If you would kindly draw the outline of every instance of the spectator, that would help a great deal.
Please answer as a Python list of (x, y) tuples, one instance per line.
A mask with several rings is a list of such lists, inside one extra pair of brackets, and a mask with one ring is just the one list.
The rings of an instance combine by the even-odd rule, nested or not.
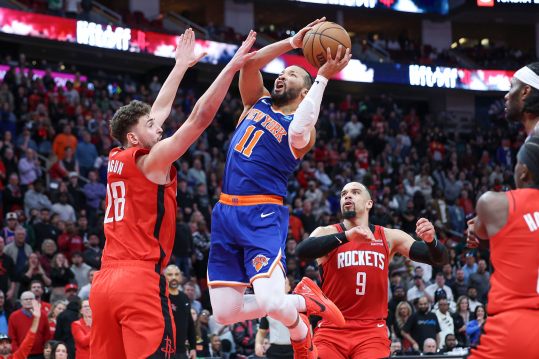
[(78, 287), (82, 287), (86, 286), (89, 282), (88, 277), (88, 273), (92, 267), (83, 262), (82, 252), (77, 251), (72, 254), (71, 258), (72, 264), (70, 268), (73, 273), (75, 277), (75, 281), (78, 283)]
[(45, 239), (41, 246), (41, 255), (39, 258), (40, 263), (46, 274), (46, 275), (50, 277), (51, 268), (52, 260), (54, 256), (57, 252), (57, 246), (55, 242), (51, 239)]
[(215, 334), (211, 334), (209, 338), (210, 342), (209, 351), (209, 357), (212, 358), (223, 358), (223, 354), (221, 348), (222, 350), (221, 340), (219, 336)]
[(256, 335), (257, 330), (258, 326), (258, 320), (254, 319), (255, 320), (247, 320), (239, 322), (233, 324), (232, 331), (234, 339), (236, 346), (236, 352), (241, 355), (248, 356), (254, 354)]
[(482, 302), (478, 300), (477, 296), (478, 296), (477, 292), (477, 288), (473, 286), (469, 286), (467, 294), (468, 295), (469, 309), (470, 311), (475, 312), (476, 307), (483, 304)]
[(59, 299), (63, 299), (67, 294), (65, 289), (72, 289), (72, 287), (68, 287), (69, 283), (70, 285), (74, 279), (74, 275), (70, 268), (68, 259), (61, 253), (57, 253), (53, 258), (51, 266), (51, 296), (50, 301), (53, 302)]
[(412, 278), (414, 279), (413, 286), (412, 288), (408, 289), (407, 294), (407, 301), (412, 302), (418, 298), (419, 298), (426, 295), (428, 299), (428, 292), (426, 292), (426, 289), (422, 276), (417, 274)]
[(88, 174), (89, 182), (83, 186), (83, 190), (86, 197), (86, 206), (90, 223), (95, 224), (97, 215), (97, 211), (99, 210), (101, 201), (105, 199), (107, 191), (105, 185), (98, 182), (98, 176), (97, 172), (92, 170)]
[(24, 199), (25, 212), (28, 217), (33, 209), (40, 210), (50, 210), (52, 204), (49, 198), (44, 193), (44, 187), (42, 182), (38, 180), (33, 183), (25, 194)]
[(195, 290), (195, 286), (192, 282), (188, 282), (184, 284), (183, 289), (184, 287), (184, 292), (189, 299), (190, 304), (193, 309), (197, 312), (197, 316), (202, 310), (202, 306), (201, 304), (197, 299), (196, 301)]
[(93, 279), (94, 275), (97, 270), (93, 268), (92, 268), (88, 271), (87, 278), (88, 283), (81, 288), (78, 294), (79, 298), (83, 300), (89, 299), (90, 292), (91, 290), (91, 286)]
[(343, 131), (346, 136), (353, 142), (361, 135), (364, 125), (360, 122), (359, 123), (358, 117), (356, 114), (352, 114), (350, 118), (350, 121), (345, 124), (343, 128)]
[(88, 247), (84, 250), (83, 254), (84, 262), (89, 265), (93, 268), (100, 269), (101, 265), (102, 250), (99, 245), (100, 241), (99, 236), (95, 233), (91, 233), (88, 238)]
[(436, 339), (435, 344), (439, 342), (439, 334), (441, 330), (437, 318), (435, 314), (429, 311), (429, 300), (424, 296), (419, 298), (417, 306), (418, 306), (418, 311), (411, 316), (405, 324), (401, 331), (403, 337), (410, 341), (414, 350), (419, 350), (419, 343), (424, 343), (427, 338)]
[(91, 135), (88, 131), (84, 131), (82, 135), (82, 141), (78, 144), (76, 152), (76, 158), (79, 164), (80, 168), (80, 174), (86, 177), (89, 171), (94, 168), (95, 161), (98, 157), (98, 153), (96, 147), (91, 141)]
[(202, 163), (200, 159), (196, 158), (193, 162), (193, 167), (188, 170), (188, 175), (187, 179), (188, 183), (192, 186), (197, 186), (201, 184), (206, 184), (206, 175), (203, 169), (202, 168)]
[[(57, 318), (57, 323), (54, 338), (56, 340), (64, 342), (68, 353), (70, 358), (75, 358), (75, 347), (73, 335), (71, 329), (71, 324), (79, 319), (79, 315), (81, 307), (81, 303), (79, 298), (75, 295), (69, 298), (68, 301), (69, 301), (65, 310), (60, 313)], [(54, 348), (53, 351), (54, 354)]]
[[(23, 290), (31, 290), (32, 282), (37, 281), (43, 283), (48, 286), (52, 285), (51, 284), (51, 280), (44, 270), (40, 263), (37, 253), (31, 253), (28, 258), (28, 263), (22, 272), (24, 273), (20, 278), (21, 286)], [(48, 309), (50, 309), (50, 306), (42, 305), (42, 309), (48, 314)], [(41, 301), (40, 296), (36, 296), (36, 300)], [(34, 295), (37, 294), (33, 291)]]
[(38, 179), (41, 175), (41, 170), (39, 161), (33, 149), (28, 148), (26, 151), (26, 156), (20, 160), (18, 166), (21, 186), (26, 188)]
[(78, 230), (76, 226), (71, 222), (67, 222), (65, 232), (61, 234), (58, 238), (58, 250), (62, 253), (70, 260), (75, 252), (82, 252), (84, 249), (83, 239), (78, 235)]
[(15, 211), (23, 208), (23, 191), (19, 184), (19, 178), (17, 173), (10, 173), (8, 183), (4, 190), (3, 195), (3, 201), (4, 205), (3, 207), (5, 211)]
[(0, 236), (0, 265), (2, 269), (0, 272), (0, 290), (4, 296), (5, 295), (7, 300), (12, 301), (15, 290), (17, 278), (16, 275), (14, 262), (12, 258), (4, 252), (5, 246), (3, 237)]
[(424, 340), (422, 355), (434, 355), (437, 351), (437, 344), (435, 340), (431, 338), (428, 338)]
[(477, 271), (469, 276), (469, 282), (470, 286), (477, 288), (477, 297), (480, 302), (485, 303), (487, 299), (487, 294), (490, 287), (490, 274), (487, 270), (486, 272), (487, 266), (485, 259), (480, 259), (477, 266)]
[(67, 189), (69, 201), (75, 208), (80, 209), (86, 208), (86, 204), (87, 200), (83, 188), (80, 184), (79, 178), (79, 174), (74, 171), (69, 173), (69, 184), (67, 185)]
[(28, 259), (32, 252), (32, 248), (25, 241), (26, 234), (26, 230), (21, 226), (17, 226), (15, 230), (15, 237), (14, 241), (6, 246), (4, 250), (5, 254), (11, 257), (15, 265), (14, 269), (15, 273), (14, 274), (16, 278), (21, 278), (28, 263)]
[(39, 215), (39, 221), (33, 225), (36, 240), (35, 244), (36, 248), (41, 248), (43, 243), (45, 239), (51, 239), (56, 240), (59, 234), (58, 230), (55, 226), (51, 224), (50, 219), (51, 212), (49, 207), (47, 208), (41, 208)]
[(75, 357), (71, 355), (69, 350), (69, 346), (64, 343), (60, 341), (59, 341), (52, 347), (51, 352), (51, 359), (64, 359), (73, 358)]
[(43, 311), (47, 316), (49, 315), (51, 308), (51, 304), (43, 300), (44, 289), (43, 288), (43, 282), (40, 280), (32, 280), (31, 284), (30, 285), (30, 291), (34, 294), (35, 298), (40, 304)]
[[(20, 344), (19, 344), (17, 349), (12, 347), (12, 339), (5, 334), (0, 334), (0, 356), (4, 359), (12, 358), (15, 359), (21, 359), (28, 358), (31, 354), (36, 342), (41, 321), (42, 313), (39, 303), (33, 300), (32, 307), (29, 312), (31, 319), (31, 324), (28, 331), (25, 333), (24, 338)], [(12, 350), (14, 351), (12, 355)]]
[(59, 300), (59, 301), (54, 302), (48, 315), (49, 329), (50, 327), (51, 336), (54, 337), (55, 335), (57, 323), (58, 316), (66, 309), (66, 305), (64, 301), (63, 300)]
[(466, 334), (468, 335), (471, 346), (476, 346), (479, 342), (480, 337), (484, 330), (484, 326), (486, 319), (486, 313), (485, 309), (482, 305), (478, 305), (475, 309), (474, 314), (475, 319), (467, 323), (466, 330)]
[(184, 273), (190, 274), (191, 268), (191, 257), (193, 253), (193, 237), (189, 227), (184, 221), (184, 216), (182, 211), (180, 207), (178, 207), (176, 217), (176, 230), (175, 235), (174, 246), (172, 252), (175, 258), (175, 262), (178, 267)]
[(59, 197), (59, 202), (53, 204), (52, 208), (52, 212), (59, 215), (60, 220), (66, 222), (70, 222), (74, 223), (76, 221), (76, 217), (74, 208), (68, 202), (68, 197), (67, 193), (61, 193)]
[(454, 334), (447, 334), (445, 338), (445, 342), (443, 348), (438, 352), (441, 354), (446, 354), (451, 353), (456, 347), (457, 349), (458, 344), (457, 340)]
[(439, 344), (440, 350), (445, 343), (445, 337), (449, 334), (455, 334), (455, 328), (453, 318), (449, 310), (449, 301), (445, 298), (441, 298), (438, 302), (438, 309), (434, 311), (438, 320), (439, 325), (441, 330), (439, 334)]
[(403, 356), (404, 354), (403, 350), (402, 349), (402, 345), (400, 341), (396, 341), (394, 339), (391, 343), (390, 348), (390, 356), (392, 357), (399, 356)]
[(467, 294), (467, 290), (468, 286), (467, 282), (465, 280), (465, 276), (464, 271), (462, 268), (458, 268), (460, 269), (457, 269), (454, 283), (451, 285), (451, 289), (455, 297), (459, 298), (460, 297)]
[[(79, 15), (82, 11), (81, 4), (82, 0), (65, 0), (65, 8), (66, 16), (69, 17), (74, 18), (78, 18)], [(77, 359), (78, 359), (78, 355), (77, 354)]]
[(2, 231), (2, 235), (5, 241), (5, 245), (10, 244), (14, 241), (15, 237), (15, 230), (18, 224), (18, 217), (16, 213), (17, 212), (8, 212), (6, 215), (6, 225), (3, 229)]
[[(21, 294), (21, 300), (22, 308), (14, 312), (10, 315), (8, 334), (12, 341), (12, 349), (15, 351), (21, 346), (25, 337), (32, 326), (33, 320), (33, 316), (32, 311), (34, 308), (35, 295), (31, 292), (28, 291)], [(30, 351), (31, 356), (42, 355), (45, 342), (49, 340), (51, 336), (49, 327), (46, 315), (40, 307), (39, 307), (41, 314), (36, 332), (35, 341)]]
[(77, 141), (76, 137), (72, 134), (72, 130), (70, 125), (65, 125), (63, 128), (63, 132), (56, 136), (53, 142), (53, 151), (56, 156), (58, 160), (63, 160), (65, 156), (66, 149), (69, 148), (72, 150), (77, 148)]
[(438, 272), (436, 275), (434, 284), (428, 286), (425, 290), (428, 295), (427, 296), (428, 298), (432, 298), (433, 300), (430, 302), (432, 303), (434, 302), (434, 294), (438, 289), (442, 289), (445, 293), (447, 299), (451, 302), (453, 301), (453, 294), (451, 290), (451, 288), (446, 285), (445, 284), (445, 280), (444, 276), (442, 272)]
[(194, 264), (193, 262), (196, 277), (199, 284), (202, 288), (206, 288), (207, 265), (208, 263), (210, 244), (210, 234), (207, 228), (205, 221), (199, 221), (197, 227), (198, 227), (197, 231), (193, 233), (194, 259)]
[(86, 359), (90, 358), (90, 334), (92, 322), (92, 313), (89, 302), (88, 300), (83, 300), (81, 306), (80, 314), (82, 318), (71, 323), (71, 328), (76, 350), (76, 359)]
[(4, 292), (0, 290), (0, 335), (7, 335), (8, 333), (8, 322), (10, 314), (11, 314), (7, 309), (5, 305), (5, 297)]
[(465, 257), (466, 259), (466, 263), (462, 268), (464, 272), (464, 280), (465, 282), (469, 282), (469, 278), (471, 274), (477, 272), (477, 268), (478, 266), (475, 260), (475, 258), (472, 252), (468, 252)]
[(395, 318), (392, 324), (392, 331), (398, 339), (403, 342), (399, 342), (402, 348), (405, 352), (410, 350), (413, 347), (411, 342), (406, 338), (402, 334), (402, 330), (404, 326), (412, 315), (412, 308), (410, 304), (405, 301), (401, 301), (396, 308)]

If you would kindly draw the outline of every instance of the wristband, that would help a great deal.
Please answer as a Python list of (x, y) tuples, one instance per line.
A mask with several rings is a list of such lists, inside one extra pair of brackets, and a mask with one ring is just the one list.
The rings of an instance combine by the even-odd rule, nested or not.
[(293, 44), (293, 37), (289, 37), (289, 42), (293, 49), (297, 49), (299, 47), (295, 46), (294, 42)]

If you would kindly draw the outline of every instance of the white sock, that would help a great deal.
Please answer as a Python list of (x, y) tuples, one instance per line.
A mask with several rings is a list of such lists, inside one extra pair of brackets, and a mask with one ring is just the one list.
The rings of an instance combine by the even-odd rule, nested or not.
[(298, 312), (303, 313), (307, 312), (306, 311), (306, 305), (304, 297), (300, 295), (292, 294), (290, 294), (286, 296), (287, 300), (296, 308)]
[(301, 341), (306, 338), (309, 329), (301, 319), (299, 316), (299, 312), (297, 320), (299, 321), (297, 325), (292, 328), (289, 327), (290, 336), (291, 340), (296, 341)]

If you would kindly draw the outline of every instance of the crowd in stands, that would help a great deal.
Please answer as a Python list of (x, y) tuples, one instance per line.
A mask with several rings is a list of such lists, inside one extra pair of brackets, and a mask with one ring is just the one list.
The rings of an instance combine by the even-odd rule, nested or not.
[[(293, 288), (304, 274), (320, 282), (316, 264), (299, 260), (294, 253), (295, 246), (317, 227), (339, 221), (339, 191), (349, 181), (360, 181), (370, 188), (375, 204), (369, 217), (372, 223), (414, 233), (417, 219), (425, 216), (435, 224), (438, 238), (450, 248), (451, 263), (440, 269), (395, 256), (390, 265), (390, 294), (388, 323), (395, 353), (436, 351), (449, 352), (458, 347), (466, 348), (476, 344), (483, 328), (491, 267), (488, 251), (467, 251), (464, 238), (467, 218), (473, 215), (475, 199), (487, 190), (500, 191), (511, 186), (516, 150), (525, 139), (523, 131), (511, 123), (481, 127), (468, 136), (445, 133), (430, 113), (419, 113), (412, 105), (387, 95), (376, 97), (350, 95), (334, 97), (329, 93), (318, 120), (316, 146), (302, 161), (295, 175), (289, 180), (287, 204), (290, 209), (289, 239), (287, 243), (287, 275)], [(116, 84), (122, 91), (112, 91), (105, 80), (91, 79), (93, 86), (79, 80), (58, 87), (50, 74), (41, 79), (29, 78), (11, 68), (0, 83), (0, 215), (3, 221), (0, 240), (0, 333), (11, 337), (14, 345), (21, 340), (30, 325), (24, 311), (24, 299), (34, 297), (43, 302), (45, 312), (33, 353), (42, 353), (50, 338), (63, 341), (70, 352), (86, 350), (91, 318), (88, 302), (93, 274), (99, 269), (101, 253), (105, 240), (102, 226), (105, 210), (107, 155), (114, 144), (110, 137), (108, 122), (119, 107), (134, 99), (152, 103), (160, 89), (162, 79), (155, 78), (149, 85), (126, 76)], [(254, 355), (257, 320), (221, 327), (212, 318), (206, 280), (212, 207), (218, 201), (226, 153), (236, 121), (242, 110), (240, 97), (231, 93), (227, 96), (212, 125), (177, 163), (178, 178), (176, 239), (172, 261), (180, 267), (184, 275), (183, 290), (190, 301), (197, 334), (196, 350), (200, 356), (246, 357)], [(194, 106), (198, 94), (183, 83), (164, 128), (164, 135), (170, 135), (181, 125)], [(31, 66), (27, 61), (17, 66)]]

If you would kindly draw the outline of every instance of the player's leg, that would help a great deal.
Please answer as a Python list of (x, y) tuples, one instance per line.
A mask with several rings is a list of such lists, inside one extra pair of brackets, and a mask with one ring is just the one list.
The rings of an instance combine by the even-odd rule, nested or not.
[(170, 358), (174, 356), (176, 346), (175, 339), (175, 332), (174, 323), (169, 300), (166, 294), (166, 281), (163, 275), (159, 275), (155, 272), (149, 271), (139, 272), (135, 280), (144, 281), (143, 290), (132, 296), (133, 300), (122, 312), (122, 330), (127, 358)]
[(299, 317), (299, 313), (298, 308), (305, 310), (305, 301), (301, 296), (293, 295), (287, 295), (285, 292), (285, 278), (281, 268), (277, 268), (270, 273), (268, 277), (261, 277), (254, 280), (253, 284), (256, 300), (261, 309), (268, 315), (274, 319), (279, 321), (284, 325), (289, 328), (291, 339), (296, 341), (304, 339), (307, 335), (308, 328)]
[(316, 330), (313, 337), (313, 342), (318, 351), (318, 359), (348, 359), (348, 353), (349, 341), (342, 338), (346, 333), (345, 329), (327, 328), (322, 327)]
[(526, 359), (539, 358), (539, 348), (536, 343), (539, 336), (539, 310), (519, 309), (505, 312), (487, 318), (485, 326), (485, 332), (480, 339), (479, 346), (471, 351), (469, 359), (519, 358), (520, 359)]
[(242, 321), (263, 317), (267, 314), (259, 305), (254, 295), (245, 295), (244, 293), (247, 286), (217, 286), (213, 285), (210, 289), (210, 297), (213, 311), (213, 315), (218, 323), (225, 325), (227, 325)]
[(350, 349), (349, 357), (353, 359), (370, 358), (386, 358), (390, 356), (390, 346), (391, 342), (389, 338), (389, 331), (384, 320), (380, 320), (379, 322), (374, 322), (360, 326), (355, 330), (347, 332), (346, 340), (347, 339), (356, 344)]
[(126, 358), (124, 347), (121, 327), (119, 322), (116, 317), (119, 302), (122, 298), (111, 296), (111, 285), (113, 285), (110, 277), (112, 273), (110, 269), (103, 269), (95, 273), (92, 285), (92, 294), (90, 297), (90, 305), (92, 309), (92, 328), (90, 340), (90, 359), (121, 359)]

